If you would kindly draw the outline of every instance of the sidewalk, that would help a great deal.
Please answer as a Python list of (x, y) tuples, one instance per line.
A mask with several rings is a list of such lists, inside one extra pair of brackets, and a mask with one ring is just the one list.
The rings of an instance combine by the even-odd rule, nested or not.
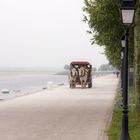
[(63, 86), (52, 90), (48, 90), (34, 94), (17, 98), (10, 100), (0, 102), (0, 121), (1, 119), (0, 128), (0, 136), (2, 140), (103, 140), (105, 133), (105, 128), (110, 117), (116, 88), (118, 83), (118, 79), (113, 75), (108, 76), (100, 77), (93, 80), (93, 88), (89, 89), (80, 89), (82, 88), (71, 89), (67, 86)]

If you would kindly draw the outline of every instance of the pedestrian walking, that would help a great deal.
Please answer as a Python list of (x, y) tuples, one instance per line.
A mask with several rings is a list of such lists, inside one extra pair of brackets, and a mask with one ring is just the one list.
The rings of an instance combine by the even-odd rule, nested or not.
[(116, 72), (117, 78), (118, 78), (120, 73), (118, 69)]

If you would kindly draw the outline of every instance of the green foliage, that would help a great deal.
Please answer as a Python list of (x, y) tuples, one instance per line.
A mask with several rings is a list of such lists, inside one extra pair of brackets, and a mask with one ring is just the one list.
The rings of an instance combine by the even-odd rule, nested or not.
[[(135, 44), (135, 56), (134, 54), (135, 58), (135, 62), (134, 60), (135, 66), (135, 87), (138, 99), (139, 107), (138, 106), (140, 112), (140, 60), (139, 62), (140, 58), (140, 0), (137, 0), (137, 7), (135, 15), (135, 21), (134, 34), (135, 36), (134, 40)], [(140, 123), (140, 119), (139, 117), (139, 121)]]
[(121, 37), (124, 31), (123, 27), (121, 23), (119, 10), (120, 4), (120, 0), (114, 0), (116, 1), (108, 0), (85, 0), (85, 6), (83, 9), (83, 10), (86, 14), (84, 16), (84, 21), (88, 23), (90, 29), (91, 30), (87, 32), (92, 35), (91, 42), (92, 44), (95, 43), (105, 47), (105, 53), (111, 64), (112, 64), (119, 67), (120, 65), (120, 59), (121, 41)]
[[(137, 117), (136, 102), (136, 97), (134, 92), (134, 88), (129, 88), (129, 96), (131, 100), (130, 99), (129, 110), (129, 130), (130, 138), (134, 140), (136, 140), (140, 139), (140, 127), (138, 125), (136, 117)], [(109, 138), (109, 140), (118, 140), (120, 138), (122, 118), (121, 119), (122, 114), (122, 110), (120, 106), (117, 105), (119, 104), (116, 104), (114, 108), (113, 114), (111, 127), (110, 127), (108, 132)], [(120, 101), (120, 96), (117, 96), (116, 101), (117, 103), (118, 101), (119, 99)]]

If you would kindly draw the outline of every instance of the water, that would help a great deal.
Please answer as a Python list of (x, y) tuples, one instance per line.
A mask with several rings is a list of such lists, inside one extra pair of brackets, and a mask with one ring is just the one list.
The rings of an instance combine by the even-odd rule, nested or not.
[(7, 94), (0, 93), (0, 99), (6, 99), (4, 98), (14, 97), (23, 94), (27, 94), (43, 90), (43, 89), (47, 89), (49, 85), (54, 86), (64, 85), (68, 84), (68, 79), (66, 75), (55, 75), (51, 74), (33, 73), (25, 73), (27, 74), (21, 73), (16, 73), (12, 74), (8, 74), (0, 75), (0, 92), (3, 89), (8, 89), (10, 92), (10, 94), (6, 95)]

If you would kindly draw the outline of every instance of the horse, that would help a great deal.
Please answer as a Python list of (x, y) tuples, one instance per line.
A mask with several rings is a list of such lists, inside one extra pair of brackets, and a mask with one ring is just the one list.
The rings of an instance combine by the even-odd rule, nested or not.
[(82, 65), (79, 69), (79, 75), (81, 86), (81, 88), (86, 88), (87, 80), (88, 79), (89, 69), (83, 66)]
[(68, 77), (69, 79), (70, 88), (72, 88), (76, 87), (76, 80), (78, 73), (76, 69), (77, 68), (72, 68), (70, 72)]

